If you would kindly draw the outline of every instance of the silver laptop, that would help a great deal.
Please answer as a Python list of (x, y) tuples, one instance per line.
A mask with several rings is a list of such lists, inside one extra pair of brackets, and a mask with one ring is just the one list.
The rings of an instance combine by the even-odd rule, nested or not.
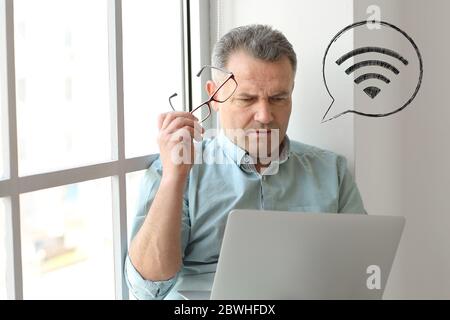
[(228, 217), (212, 291), (178, 291), (186, 299), (381, 299), (386, 285), (405, 223), (405, 217), (355, 214), (310, 213), (249, 210), (233, 210)]

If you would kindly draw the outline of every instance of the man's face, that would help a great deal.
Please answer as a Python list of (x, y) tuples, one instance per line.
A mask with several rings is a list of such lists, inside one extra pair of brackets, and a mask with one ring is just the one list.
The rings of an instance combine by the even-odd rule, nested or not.
[[(223, 103), (212, 102), (212, 106), (215, 111), (219, 112), (221, 125), (227, 135), (231, 140), (254, 156), (255, 144), (258, 150), (262, 148), (269, 151), (277, 149), (279, 145), (284, 139), (287, 129), (292, 106), (292, 93), (294, 85), (294, 74), (289, 59), (285, 56), (278, 61), (270, 62), (255, 58), (244, 51), (237, 51), (230, 56), (225, 69), (233, 73), (238, 84), (236, 91), (230, 99)], [(208, 81), (207, 90), (210, 95), (220, 83), (220, 78), (217, 84)], [(278, 129), (278, 141), (271, 141), (271, 137), (277, 137), (276, 133)], [(241, 133), (236, 136), (236, 131)], [(231, 129), (243, 129), (241, 130), (229, 130)]]

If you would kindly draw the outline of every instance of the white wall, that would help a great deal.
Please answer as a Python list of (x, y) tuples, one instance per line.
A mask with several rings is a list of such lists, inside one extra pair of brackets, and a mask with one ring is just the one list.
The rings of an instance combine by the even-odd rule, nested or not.
[[(385, 294), (385, 298), (450, 298), (450, 167), (450, 144), (447, 138), (450, 134), (450, 110), (447, 95), (449, 84), (450, 62), (447, 58), (450, 47), (447, 16), (450, 11), (450, 2), (446, 0), (425, 1), (421, 0), (338, 0), (303, 1), (293, 0), (223, 0), (219, 2), (221, 11), (220, 35), (235, 26), (251, 23), (270, 24), (283, 32), (293, 44), (299, 58), (299, 69), (296, 81), (293, 111), (288, 133), (292, 138), (339, 152), (348, 158), (351, 166), (355, 160), (356, 171), (355, 176), (369, 214), (403, 215), (408, 219)], [(320, 121), (330, 102), (322, 81), (322, 58), (329, 41), (343, 27), (354, 22), (367, 19), (366, 8), (374, 4), (381, 6), (381, 19), (397, 25), (411, 36), (420, 48), (424, 63), (424, 78), (420, 92), (411, 105), (401, 112), (390, 117), (378, 119), (348, 116), (321, 125)], [(359, 103), (362, 96), (353, 93), (353, 88), (343, 87), (340, 93), (354, 103)], [(356, 48), (361, 41), (356, 37), (353, 41)]]
[[(399, 113), (391, 117), (382, 119), (355, 118), (355, 146), (356, 176), (367, 210), (372, 214), (404, 215), (408, 220), (385, 294), (385, 298), (450, 298), (450, 204), (449, 200), (450, 188), (450, 144), (447, 137), (450, 136), (450, 111), (447, 93), (450, 82), (447, 76), (450, 71), (450, 62), (448, 58), (450, 43), (448, 36), (448, 14), (450, 10), (450, 2), (446, 0), (425, 1), (421, 0), (399, 0), (393, 1), (357, 0), (354, 7), (355, 21), (365, 19), (367, 6), (375, 4), (380, 6), (383, 20), (393, 23), (409, 34), (420, 48), (424, 63), (424, 78), (418, 95), (411, 105)], [(355, 36), (355, 47), (361, 41)], [(359, 98), (355, 95), (357, 104)]]
[[(288, 134), (292, 139), (335, 151), (347, 157), (350, 167), (353, 168), (354, 153), (353, 148), (353, 117), (349, 116), (339, 122), (320, 123), (332, 100), (328, 95), (323, 84), (322, 73), (322, 63), (323, 55), (328, 44), (336, 32), (353, 21), (353, 2), (349, 0), (327, 0), (309, 1), (287, 0), (223, 0), (218, 2), (220, 15), (220, 34), (222, 35), (232, 28), (241, 25), (255, 23), (268, 24), (283, 32), (293, 45), (298, 57), (298, 68), (293, 99), (293, 107)], [(350, 101), (354, 98), (352, 86), (339, 88), (339, 95)], [(350, 48), (354, 39), (348, 38), (346, 43)]]

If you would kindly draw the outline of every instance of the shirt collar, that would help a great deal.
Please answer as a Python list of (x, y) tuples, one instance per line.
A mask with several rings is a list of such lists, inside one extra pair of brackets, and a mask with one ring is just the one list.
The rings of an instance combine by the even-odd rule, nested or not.
[(247, 152), (246, 151), (235, 144), (226, 136), (223, 130), (220, 130), (219, 133), (216, 138), (219, 146), (224, 152), (226, 156), (233, 160), (238, 166), (243, 163), (244, 163), (244, 159), (247, 154)]
[[(216, 138), (219, 146), (223, 149), (224, 153), (231, 159), (239, 166), (248, 166), (250, 162), (250, 157), (247, 151), (243, 149), (234, 143), (225, 135), (224, 130), (220, 130), (220, 131)], [(278, 164), (282, 164), (288, 160), (290, 153), (290, 140), (287, 135), (286, 135), (283, 141), (280, 146), (280, 150), (281, 148), (279, 159), (272, 162), (277, 162)]]

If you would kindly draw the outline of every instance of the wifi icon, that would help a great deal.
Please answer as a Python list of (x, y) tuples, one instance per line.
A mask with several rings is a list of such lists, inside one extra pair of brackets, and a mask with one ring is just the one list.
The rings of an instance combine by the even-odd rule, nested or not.
[[(378, 47), (363, 47), (351, 51), (345, 54), (338, 59), (335, 63), (339, 66), (347, 60), (355, 56), (372, 52), (383, 54), (397, 59), (406, 66), (408, 65), (408, 61), (398, 53), (390, 49)], [(365, 61), (358, 62), (346, 69), (345, 72), (348, 75), (363, 67), (372, 66), (380, 67), (390, 71), (396, 76), (401, 72), (396, 67), (389, 63), (381, 60), (363, 60)], [(373, 79), (377, 79), (387, 84), (391, 82), (390, 78), (379, 73), (372, 72), (360, 75), (353, 81), (357, 84), (363, 84), (366, 80)], [(381, 89), (376, 86), (366, 86), (363, 90), (369, 97), (373, 99), (380, 93)]]

